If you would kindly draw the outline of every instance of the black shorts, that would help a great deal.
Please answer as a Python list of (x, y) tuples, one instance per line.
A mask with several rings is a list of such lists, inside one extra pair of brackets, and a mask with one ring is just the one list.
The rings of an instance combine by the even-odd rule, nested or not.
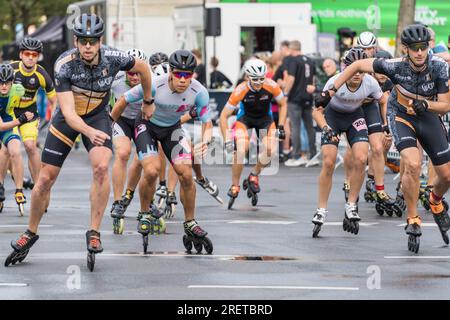
[[(48, 164), (61, 167), (72, 148), (77, 137), (80, 133), (71, 128), (66, 122), (60, 109), (58, 110), (53, 117), (50, 125), (49, 130), (42, 153), (42, 162)], [(112, 135), (112, 124), (107, 111), (106, 108), (102, 108), (102, 109), (81, 117), (86, 124), (96, 129), (104, 132), (111, 137)], [(82, 136), (82, 140), (85, 147), (88, 152), (94, 147), (89, 138), (83, 135)], [(111, 140), (106, 140), (103, 146), (112, 150), (112, 141)]]
[(161, 127), (142, 119), (141, 115), (137, 116), (135, 124), (135, 144), (139, 160), (142, 160), (147, 157), (153, 156), (158, 157), (158, 146), (157, 142), (160, 142), (162, 148), (166, 156), (172, 164), (177, 161), (187, 159), (192, 160), (190, 141), (186, 136), (181, 126), (180, 122), (170, 127)]
[(131, 119), (123, 117), (121, 117), (114, 123), (113, 128), (113, 138), (122, 137), (127, 137), (131, 140), (134, 140), (134, 131), (135, 119)]
[(235, 128), (238, 129), (243, 129), (242, 123), (244, 125), (247, 130), (255, 129), (256, 131), (257, 137), (260, 139), (264, 138), (272, 128), (271, 127), (274, 122), (273, 118), (271, 116), (267, 116), (259, 118), (252, 118), (245, 115), (236, 120), (236, 124)]
[(448, 138), (446, 130), (441, 118), (436, 113), (427, 112), (420, 116), (410, 115), (398, 110), (388, 114), (388, 119), (390, 130), (394, 138), (395, 146), (399, 152), (407, 148), (413, 147), (417, 147), (417, 139), (435, 166), (442, 165), (450, 161), (450, 147), (448, 142)]
[(370, 135), (374, 133), (379, 133), (383, 132), (381, 115), (379, 105), (376, 101), (372, 101), (372, 102), (365, 104), (363, 104), (362, 109), (364, 113), (364, 117), (368, 128), (368, 135)]
[[(359, 108), (355, 111), (351, 113), (344, 113), (338, 112), (329, 107), (325, 108), (325, 118), (329, 127), (333, 129), (336, 133), (340, 134), (345, 133), (347, 137), (348, 142), (350, 146), (358, 142), (368, 142), (368, 132), (366, 123), (364, 118), (364, 114), (363, 109)], [(338, 146), (338, 142), (324, 141), (326, 140), (322, 139), (321, 145), (325, 145), (330, 144)]]

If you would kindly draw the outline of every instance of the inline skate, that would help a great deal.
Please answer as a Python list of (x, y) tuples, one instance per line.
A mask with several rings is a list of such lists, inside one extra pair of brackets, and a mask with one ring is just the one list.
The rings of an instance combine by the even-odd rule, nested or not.
[(153, 235), (154, 234), (160, 234), (164, 233), (166, 229), (166, 225), (164, 220), (162, 217), (164, 213), (160, 212), (154, 204), (151, 204), (149, 212), (139, 212), (138, 218), (139, 222), (137, 227), (138, 231), (143, 237), (143, 244), (144, 254), (148, 253), (147, 252), (148, 244), (148, 238), (149, 234)]
[(417, 254), (419, 250), (420, 244), (420, 236), (422, 235), (421, 228), (421, 216), (417, 216), (413, 218), (407, 218), (407, 224), (405, 227), (406, 234), (408, 235), (408, 250)]
[(211, 241), (207, 236), (207, 232), (201, 228), (195, 220), (193, 220), (184, 222), (184, 229), (186, 234), (183, 237), (183, 243), (187, 253), (191, 255), (192, 251), (193, 246), (198, 254), (201, 254), (203, 247), (208, 255), (213, 252), (213, 245)]
[(18, 206), (20, 216), (24, 216), (24, 211), (25, 213), (24, 206), (25, 202), (26, 204), (26, 199), (22, 189), (17, 189), (15, 193), (15, 199)]
[(240, 191), (240, 186), (232, 185), (229, 190), (227, 194), (230, 198), (228, 204), (228, 210), (232, 210), (231, 209), (234, 203), (236, 198), (237, 198)]
[(212, 196), (215, 200), (222, 204), (223, 204), (223, 200), (218, 196), (219, 192), (217, 185), (216, 185), (206, 177), (202, 180), (197, 179), (197, 177), (194, 177), (194, 181), (199, 185)]
[(164, 215), (166, 218), (167, 219), (173, 218), (174, 216), (177, 203), (178, 203), (177, 200), (175, 192), (171, 191), (168, 191), (166, 201), (166, 206), (164, 210)]
[(100, 238), (100, 233), (94, 230), (90, 230), (86, 232), (86, 238), (87, 252), (88, 250), (87, 257), (87, 266), (90, 271), (93, 272), (95, 265), (95, 255), (99, 253), (103, 252), (103, 249)]
[(14, 265), (19, 262), (20, 263), (25, 259), (28, 254), (30, 249), (33, 245), (39, 238), (39, 236), (32, 232), (28, 230), (20, 236), (16, 241), (11, 241), (11, 246), (14, 250), (7, 258), (4, 265), (7, 267), (11, 264)]
[(328, 212), (325, 208), (318, 208), (316, 211), (315, 215), (313, 217), (312, 222), (314, 225), (312, 237), (314, 238), (318, 237), (319, 233), (321, 230), (322, 225), (323, 225)]
[(361, 219), (358, 214), (358, 206), (355, 204), (346, 203), (345, 206), (345, 213), (343, 223), (343, 230), (351, 233), (357, 235), (359, 231), (359, 222)]
[(125, 210), (121, 200), (115, 200), (112, 206), (111, 212), (111, 216), (113, 219), (113, 233), (115, 234), (119, 234), (119, 235), (123, 234), (124, 228), (124, 214)]
[(260, 191), (259, 182), (259, 178), (258, 176), (253, 174), (251, 172), (247, 179), (244, 179), (243, 184), (243, 189), (248, 191), (247, 192), (247, 198), (251, 198), (251, 202), (252, 206), (256, 206), (258, 201), (258, 197), (257, 193), (261, 192)]

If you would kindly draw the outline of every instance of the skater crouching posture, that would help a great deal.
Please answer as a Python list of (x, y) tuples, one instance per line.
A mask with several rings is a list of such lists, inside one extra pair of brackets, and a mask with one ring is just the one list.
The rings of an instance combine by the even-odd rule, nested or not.
[(367, 59), (356, 62), (350, 66), (335, 80), (334, 87), (323, 93), (328, 100), (335, 95), (339, 88), (355, 74), (359, 72), (374, 72), (386, 75), (395, 84), (388, 101), (388, 110), (392, 108), (388, 115), (389, 126), (397, 149), (405, 166), (402, 178), (402, 189), (407, 207), (408, 215), (406, 230), (408, 236), (408, 250), (418, 253), (421, 233), (421, 219), (417, 212), (417, 202), (419, 193), (421, 165), (421, 155), (418, 148), (418, 141), (430, 157), (437, 175), (433, 190), (430, 194), (430, 204), (434, 219), (438, 226), (444, 241), (448, 243), (447, 231), (450, 227), (450, 219), (442, 200), (450, 185), (450, 150), (446, 131), (439, 114), (444, 114), (450, 111), (450, 103), (448, 66), (441, 58), (428, 54), (430, 35), (426, 27), (418, 24), (408, 26), (402, 31), (401, 39), (406, 55), (401, 58), (388, 60), (380, 59)]
[[(249, 81), (241, 83), (231, 95), (220, 116), (220, 124), (221, 132), (225, 142), (225, 147), (228, 153), (234, 152), (232, 167), (232, 184), (228, 192), (229, 199), (228, 210), (231, 208), (240, 191), (240, 178), (244, 165), (244, 159), (249, 147), (249, 137), (248, 130), (255, 129), (260, 140), (260, 152), (257, 163), (253, 168), (249, 176), (244, 180), (243, 185), (244, 190), (248, 189), (247, 196), (252, 199), (252, 206), (257, 205), (257, 195), (260, 191), (259, 180), (259, 175), (264, 168), (269, 165), (272, 157), (276, 154), (279, 140), (285, 138), (284, 126), (287, 113), (287, 102), (279, 85), (271, 79), (266, 78), (267, 66), (261, 59), (251, 59), (246, 62), (244, 69)], [(234, 112), (238, 109), (234, 138), (230, 136), (228, 129), (228, 119)], [(280, 107), (278, 124), (274, 123), (271, 107), (272, 98), (276, 100)]]
[(112, 156), (111, 125), (107, 109), (111, 85), (117, 73), (121, 70), (139, 73), (144, 90), (143, 115), (146, 119), (151, 116), (153, 110), (151, 90), (151, 75), (147, 64), (121, 51), (101, 45), (105, 28), (103, 20), (94, 14), (82, 14), (75, 19), (73, 28), (75, 48), (64, 52), (55, 63), (55, 81), (57, 96), (60, 108), (53, 117), (42, 155), (42, 166), (38, 180), (32, 192), (30, 216), (28, 230), (11, 244), (15, 251), (7, 258), (6, 265), (23, 260), (31, 247), (38, 238), (37, 232), (39, 224), (45, 210), (45, 206), (50, 195), (50, 191), (56, 180), (63, 164), (72, 147), (77, 136), (81, 134), (85, 146), (89, 153), (93, 176), (90, 198), (91, 204), (91, 222), (90, 229), (86, 234), (88, 254), (88, 267), (93, 270), (95, 253), (103, 252), (99, 230), (109, 195), (108, 167)]
[[(372, 76), (362, 73), (357, 73), (347, 82), (345, 87), (341, 88), (338, 94), (330, 100), (323, 97), (328, 88), (334, 87), (334, 82), (339, 75), (336, 75), (329, 79), (321, 96), (316, 102), (316, 107), (313, 112), (313, 117), (322, 130), (322, 137), (321, 142), (322, 146), (323, 164), (319, 179), (319, 191), (318, 208), (312, 220), (314, 224), (313, 237), (317, 236), (326, 217), (328, 200), (332, 185), (332, 180), (337, 156), (340, 133), (345, 133), (353, 154), (353, 164), (354, 168), (350, 177), (350, 188), (347, 202), (345, 206), (345, 214), (343, 224), (344, 230), (356, 234), (359, 230), (359, 219), (357, 201), (360, 189), (363, 183), (368, 154), (368, 130), (361, 105), (365, 99), (372, 98), (384, 104), (381, 88)], [(359, 60), (367, 57), (361, 48), (351, 48), (345, 57), (343, 62), (347, 67)]]
[[(141, 209), (138, 231), (146, 238), (153, 225), (161, 217), (159, 213), (151, 203), (155, 193), (156, 183), (161, 166), (157, 143), (160, 142), (162, 148), (178, 176), (181, 187), (180, 197), (184, 208), (185, 217), (184, 228), (186, 234), (182, 240), (189, 253), (193, 244), (197, 251), (201, 252), (204, 246), (206, 253), (211, 253), (214, 249), (206, 231), (201, 228), (195, 220), (195, 196), (196, 192), (192, 174), (192, 157), (190, 145), (181, 127), (180, 118), (194, 107), (202, 123), (202, 142), (195, 146), (195, 150), (202, 155), (206, 154), (212, 133), (212, 125), (208, 106), (209, 100), (209, 95), (206, 89), (196, 80), (192, 79), (196, 63), (195, 57), (188, 50), (177, 50), (169, 56), (170, 73), (159, 77), (154, 80), (152, 89), (156, 108), (150, 120), (144, 120), (137, 118), (135, 125), (135, 141), (139, 158), (144, 174), (141, 180), (139, 190)], [(137, 86), (124, 94), (114, 108), (112, 114), (113, 120), (118, 117), (126, 104), (142, 99), (142, 86)], [(144, 239), (144, 252), (146, 249), (146, 244)]]

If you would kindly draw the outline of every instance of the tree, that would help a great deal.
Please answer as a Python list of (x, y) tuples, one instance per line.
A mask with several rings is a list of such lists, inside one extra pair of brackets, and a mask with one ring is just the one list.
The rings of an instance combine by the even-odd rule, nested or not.
[(396, 36), (396, 40), (395, 55), (398, 56), (402, 55), (401, 44), (401, 35), (402, 31), (406, 26), (414, 23), (415, 17), (415, 12), (416, 0), (400, 0), (400, 4), (398, 16), (397, 32)]

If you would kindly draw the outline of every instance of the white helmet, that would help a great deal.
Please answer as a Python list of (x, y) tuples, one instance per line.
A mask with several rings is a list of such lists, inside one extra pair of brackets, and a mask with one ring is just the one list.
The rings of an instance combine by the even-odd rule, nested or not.
[(267, 67), (264, 61), (263, 61), (259, 59), (250, 59), (245, 63), (244, 70), (245, 74), (250, 78), (258, 78), (265, 77), (267, 71)]
[(126, 52), (127, 54), (140, 59), (144, 61), (147, 61), (147, 57), (143, 51), (138, 49), (131, 49)]
[(154, 75), (159, 76), (163, 75), (168, 73), (169, 69), (170, 68), (169, 63), (165, 62), (167, 63), (163, 63), (151, 66), (152, 71)]
[(376, 47), (377, 45), (377, 39), (375, 35), (371, 32), (367, 31), (365, 32), (363, 32), (358, 36), (357, 41), (357, 47), (363, 48), (363, 49), (367, 48)]

